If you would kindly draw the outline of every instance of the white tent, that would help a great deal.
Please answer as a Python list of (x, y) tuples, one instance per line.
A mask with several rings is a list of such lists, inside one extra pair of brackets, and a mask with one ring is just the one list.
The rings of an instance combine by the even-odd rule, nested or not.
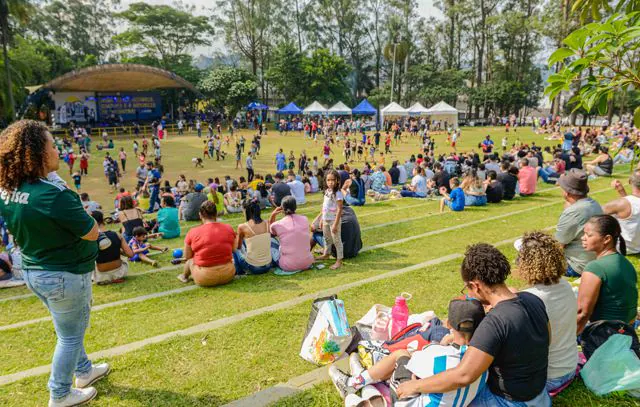
[(342, 102), (340, 101), (328, 109), (328, 114), (331, 115), (351, 115), (352, 113), (352, 109), (350, 108)]
[(307, 106), (303, 111), (304, 116), (305, 115), (323, 115), (327, 113), (327, 110), (323, 105), (316, 101), (314, 101), (311, 105)]
[(392, 102), (381, 110), (381, 122), (384, 123), (385, 117), (386, 116), (407, 116), (408, 114), (408, 110), (404, 108), (395, 102)]
[(426, 116), (428, 113), (428, 109), (424, 107), (421, 103), (417, 102), (408, 109), (409, 115), (412, 116)]
[(443, 101), (441, 101), (428, 109), (428, 115), (430, 116), (431, 120), (446, 121), (448, 125), (455, 129), (459, 128), (458, 127), (458, 110), (450, 105)]

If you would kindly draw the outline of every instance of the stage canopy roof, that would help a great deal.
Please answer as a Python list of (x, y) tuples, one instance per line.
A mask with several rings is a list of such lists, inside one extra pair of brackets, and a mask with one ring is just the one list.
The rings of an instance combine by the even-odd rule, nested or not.
[(381, 110), (382, 113), (386, 116), (403, 116), (407, 115), (408, 111), (397, 103), (396, 102), (392, 102)]
[(458, 110), (445, 102), (441, 101), (436, 104), (428, 109), (428, 114), (432, 119), (436, 120), (440, 120), (447, 121), (454, 129), (458, 127)]
[(339, 102), (335, 104), (335, 105), (328, 109), (328, 113), (331, 115), (350, 115), (352, 114), (352, 110), (346, 105), (343, 102), (339, 101)]
[(311, 105), (307, 106), (303, 111), (305, 115), (319, 115), (326, 114), (327, 110), (323, 105), (316, 101), (314, 101)]
[(166, 88), (186, 88), (198, 94), (199, 92), (194, 85), (172, 72), (163, 69), (137, 64), (104, 64), (73, 71), (52, 80), (41, 87), (57, 91), (78, 91), (101, 92), (120, 92), (141, 91)]
[(303, 112), (304, 111), (293, 102), (290, 103), (276, 112), (278, 114), (293, 115), (302, 114)]
[(369, 103), (367, 99), (363, 99), (357, 106), (352, 109), (352, 114), (355, 115), (375, 115), (378, 111)]

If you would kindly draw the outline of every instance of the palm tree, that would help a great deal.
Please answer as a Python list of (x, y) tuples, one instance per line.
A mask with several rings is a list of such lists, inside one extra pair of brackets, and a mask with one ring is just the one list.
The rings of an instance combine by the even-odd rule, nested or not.
[(8, 47), (10, 40), (10, 21), (13, 20), (23, 23), (27, 22), (31, 14), (33, 7), (29, 0), (0, 0), (0, 32), (2, 43), (6, 85), (8, 106), (6, 112), (10, 119), (13, 120), (15, 108), (15, 103), (13, 95), (13, 90), (10, 61), (8, 54)]

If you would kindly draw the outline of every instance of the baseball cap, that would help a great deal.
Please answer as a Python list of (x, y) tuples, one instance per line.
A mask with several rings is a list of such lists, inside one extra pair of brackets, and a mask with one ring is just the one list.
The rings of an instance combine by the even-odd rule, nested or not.
[[(485, 312), (481, 303), (475, 299), (467, 298), (469, 299), (454, 299), (449, 303), (448, 314), (448, 319), (449, 323), (454, 330), (461, 332), (473, 333), (485, 316)], [(472, 322), (472, 327), (462, 327), (461, 325), (466, 322)]]
[(204, 186), (200, 183), (199, 183), (195, 185), (194, 190), (197, 192), (201, 192), (204, 188)]

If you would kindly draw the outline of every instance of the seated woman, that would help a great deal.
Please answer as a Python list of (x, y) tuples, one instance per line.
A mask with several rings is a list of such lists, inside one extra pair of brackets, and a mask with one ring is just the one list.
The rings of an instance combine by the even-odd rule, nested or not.
[(92, 278), (96, 284), (101, 285), (124, 282), (125, 278), (128, 273), (128, 262), (121, 260), (121, 255), (129, 258), (134, 257), (134, 253), (123, 237), (116, 232), (105, 229), (103, 213), (99, 211), (94, 211), (91, 215), (96, 221), (100, 232), (109, 240), (110, 244), (106, 248), (99, 250), (96, 260), (96, 267), (93, 273)]
[(633, 158), (633, 149), (628, 146), (630, 145), (626, 145), (615, 155), (613, 163), (616, 164), (628, 164), (632, 162)]
[(386, 185), (387, 181), (383, 166), (379, 166), (376, 170), (371, 176), (371, 190), (376, 193), (383, 194), (387, 194), (390, 192), (390, 188)]
[(361, 178), (360, 170), (354, 168), (350, 173), (350, 178), (343, 184), (342, 188), (342, 192), (345, 198), (346, 204), (353, 206), (363, 206), (366, 202), (365, 187), (364, 182)]
[(460, 185), (464, 193), (465, 197), (465, 206), (483, 206), (487, 204), (486, 192), (485, 191), (485, 186), (477, 175), (474, 170), (470, 170), (467, 174), (463, 179)]
[(261, 212), (259, 202), (255, 199), (244, 200), (243, 207), (245, 213), (246, 223), (238, 225), (238, 231), (233, 256), (236, 273), (238, 275), (247, 274), (262, 274), (268, 272), (272, 266), (271, 243), (271, 236), (268, 223), (261, 218)]
[[(278, 239), (277, 243), (274, 242), (272, 255), (274, 264), (284, 271), (291, 272), (305, 270), (311, 267), (314, 261), (309, 242), (309, 232), (310, 228), (308, 219), (304, 216), (296, 214), (297, 205), (294, 197), (290, 196), (285, 196), (281, 202), (281, 206), (276, 208), (272, 213), (269, 220), (271, 234)], [(277, 216), (282, 213), (285, 215), (283, 219), (276, 221)]]
[(224, 215), (225, 211), (224, 195), (216, 188), (210, 187), (204, 188), (204, 191), (208, 200), (213, 203), (216, 207), (218, 217)]
[(613, 171), (613, 165), (614, 163), (612, 158), (608, 152), (608, 148), (604, 146), (600, 146), (598, 156), (591, 162), (586, 164), (586, 167), (589, 174), (593, 176), (611, 176)]
[(428, 190), (424, 167), (418, 166), (414, 168), (410, 186), (405, 186), (402, 191), (400, 191), (402, 197), (426, 198), (427, 194), (427, 190)]
[(242, 212), (242, 197), (241, 193), (238, 189), (238, 185), (236, 181), (233, 181), (230, 187), (228, 192), (224, 195), (224, 202), (227, 213), (231, 214), (232, 213), (238, 213)]
[(562, 278), (566, 270), (566, 262), (562, 245), (551, 236), (541, 232), (531, 232), (525, 234), (523, 238), (514, 245), (518, 248), (517, 274), (530, 285), (525, 291), (535, 295), (543, 301), (548, 316), (552, 334), (549, 349), (546, 389), (550, 393), (562, 388), (574, 378), (578, 360), (576, 341), (576, 325), (577, 306), (572, 288), (568, 281)]
[[(121, 198), (119, 204), (118, 219), (122, 225), (121, 232), (126, 242), (128, 242), (132, 239), (134, 227), (143, 227), (149, 232), (153, 231), (156, 226), (156, 221), (152, 220), (146, 220), (142, 217), (144, 212), (139, 207), (135, 207), (133, 196), (127, 195)], [(156, 234), (149, 234), (147, 238), (153, 238), (159, 236)]]
[(610, 215), (598, 215), (593, 217), (585, 224), (582, 244), (585, 250), (595, 252), (597, 258), (587, 264), (581, 278), (578, 295), (577, 333), (580, 334), (588, 323), (603, 320), (619, 320), (632, 325), (636, 318), (638, 302), (637, 279), (636, 269), (626, 257), (626, 247), (625, 242), (621, 235), (621, 228), (616, 218)]
[(161, 208), (158, 213), (157, 216), (158, 231), (162, 234), (162, 238), (167, 239), (175, 238), (179, 236), (181, 231), (180, 227), (178, 210), (176, 207), (174, 198), (171, 196), (163, 196), (161, 200)]
[(236, 236), (231, 226), (227, 224), (217, 222), (217, 214), (216, 205), (210, 201), (204, 201), (200, 207), (199, 214), (203, 225), (190, 229), (185, 238), (182, 261), (185, 261), (184, 270), (177, 278), (186, 284), (191, 277), (197, 285), (207, 287), (221, 285), (231, 282), (235, 275), (235, 269), (232, 259)]

